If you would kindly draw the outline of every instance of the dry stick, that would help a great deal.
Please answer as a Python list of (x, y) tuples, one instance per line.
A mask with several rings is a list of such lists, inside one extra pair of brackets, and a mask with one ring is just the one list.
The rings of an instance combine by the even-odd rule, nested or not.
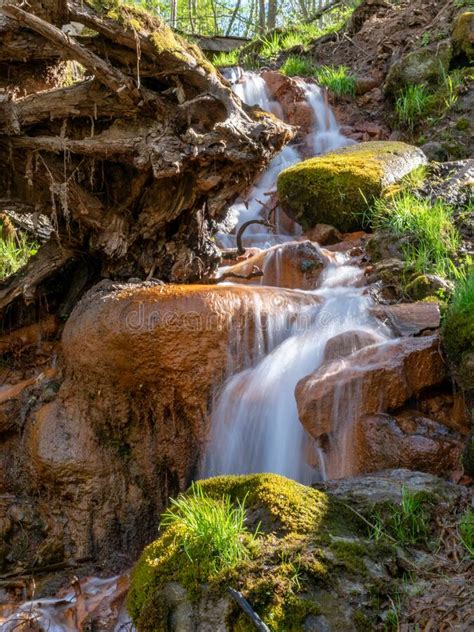
[(261, 632), (270, 632), (270, 630), (255, 611), (252, 608), (248, 602), (243, 596), (242, 593), (232, 588), (228, 588), (228, 592), (232, 598), (239, 606), (247, 617), (248, 617), (255, 627), (255, 628)]
[(262, 220), (254, 219), (243, 223), (239, 229), (236, 237), (237, 247), (238, 254), (241, 255), (245, 253), (245, 249), (242, 244), (242, 240), (243, 234), (248, 227), (253, 224), (257, 224), (272, 228), (275, 226), (267, 220)]
[(122, 100), (137, 104), (142, 100), (142, 96), (131, 79), (117, 69), (108, 64), (99, 57), (76, 42), (58, 28), (16, 6), (3, 4), (0, 8), (0, 13), (12, 19), (38, 33), (63, 50), (67, 51), (71, 56), (94, 74), (97, 79), (115, 93)]
[(231, 271), (225, 272), (220, 276), (206, 281), (207, 284), (216, 284), (228, 279), (235, 278), (235, 279), (248, 280), (255, 278), (262, 277), (264, 274), (262, 270), (256, 266), (253, 266), (251, 272), (247, 274), (242, 274)]

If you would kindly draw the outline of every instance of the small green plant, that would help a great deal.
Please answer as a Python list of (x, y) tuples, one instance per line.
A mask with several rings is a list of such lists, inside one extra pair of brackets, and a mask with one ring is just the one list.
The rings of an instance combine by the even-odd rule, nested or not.
[(424, 32), (421, 38), (421, 45), (423, 46), (427, 46), (430, 44), (431, 38), (431, 34), (428, 32)]
[(316, 82), (320, 85), (327, 87), (330, 91), (339, 96), (353, 96), (355, 93), (355, 78), (350, 74), (349, 69), (345, 66), (341, 65), (337, 67), (329, 66), (321, 66), (315, 69), (314, 75)]
[(313, 71), (313, 67), (311, 62), (306, 58), (294, 55), (290, 55), (285, 61), (281, 67), (279, 71), (286, 75), (291, 77), (296, 76), (307, 76), (311, 75)]
[(4, 279), (15, 272), (26, 264), (30, 257), (36, 254), (37, 250), (37, 245), (29, 240), (25, 234), (21, 233), (17, 233), (13, 238), (4, 240), (0, 237), (0, 279)]
[(234, 66), (238, 65), (239, 61), (239, 51), (240, 50), (236, 49), (231, 51), (225, 52), (221, 52), (215, 55), (213, 59), (213, 64), (217, 67), (225, 67)]
[(441, 200), (432, 202), (428, 199), (416, 197), (412, 192), (403, 191), (390, 197), (381, 198), (375, 202), (372, 212), (372, 228), (387, 230), (399, 238), (405, 238), (405, 242), (402, 247), (406, 267), (422, 274), (431, 273), (446, 277), (458, 278), (460, 272), (459, 268), (452, 262), (460, 243), (460, 235), (453, 223), (453, 209)]
[(395, 112), (400, 123), (412, 131), (432, 109), (433, 99), (425, 86), (421, 85), (411, 85), (402, 90), (395, 102)]
[(474, 558), (474, 512), (471, 508), (467, 508), (460, 521), (459, 528), (459, 532), (461, 540), (472, 558)]
[(248, 557), (248, 544), (257, 534), (250, 534), (245, 525), (246, 519), (245, 500), (234, 505), (228, 496), (223, 496), (220, 500), (206, 496), (199, 484), (193, 484), (190, 493), (171, 500), (170, 508), (162, 514), (161, 525), (167, 528), (174, 526), (177, 531), (179, 543), (189, 562), (198, 568), (200, 577), (210, 576), (224, 569), (233, 568), (240, 561)]
[(430, 514), (426, 497), (423, 494), (412, 492), (403, 485), (401, 491), (401, 501), (399, 505), (393, 503), (383, 511), (378, 509), (374, 513), (371, 523), (370, 532), (371, 539), (378, 541), (387, 537), (402, 546), (420, 544), (427, 544), (430, 530)]
[(274, 33), (268, 37), (262, 37), (262, 46), (259, 54), (262, 58), (266, 59), (270, 59), (276, 57), (281, 51), (280, 35), (278, 33)]
[(291, 32), (284, 36), (281, 40), (281, 48), (283, 51), (291, 49), (300, 46), (307, 44), (307, 39), (304, 34), (296, 31), (295, 32)]
[(458, 364), (465, 352), (469, 353), (474, 351), (474, 267), (471, 270), (458, 280), (455, 290), (443, 321), (443, 340), (450, 359), (453, 363)]

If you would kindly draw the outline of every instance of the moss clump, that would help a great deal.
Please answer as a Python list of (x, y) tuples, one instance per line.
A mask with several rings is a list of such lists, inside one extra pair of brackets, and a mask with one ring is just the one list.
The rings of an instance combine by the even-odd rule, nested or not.
[(370, 142), (344, 148), (338, 151), (305, 161), (283, 171), (278, 177), (278, 191), (281, 202), (288, 214), (301, 224), (304, 230), (308, 230), (318, 223), (326, 223), (334, 226), (343, 231), (357, 230), (364, 226), (364, 215), (370, 202), (381, 195), (385, 187), (394, 183), (424, 162), (424, 157), (420, 151), (404, 143), (394, 142)]
[(455, 290), (452, 301), (447, 310), (443, 325), (442, 331), (444, 344), (450, 361), (455, 368), (456, 374), (461, 385), (466, 391), (474, 391), (474, 273), (473, 269), (466, 278), (459, 282)]
[(474, 56), (474, 42), (471, 34), (474, 27), (474, 11), (467, 11), (458, 15), (453, 28), (452, 37), (453, 43), (454, 41), (455, 52), (460, 54), (462, 53), (466, 55), (468, 59), (472, 59)]
[[(323, 545), (330, 540), (330, 534), (350, 534), (363, 529), (352, 512), (347, 511), (340, 502), (330, 498), (323, 492), (276, 475), (263, 474), (240, 476), (223, 476), (201, 481), (197, 484), (205, 498), (219, 502), (225, 497), (237, 505), (245, 502), (249, 535), (259, 526), (257, 539), (249, 537), (247, 559), (240, 560), (236, 567), (201, 573), (189, 559), (183, 549), (184, 535), (179, 524), (165, 525), (160, 537), (146, 548), (134, 570), (128, 600), (128, 611), (140, 630), (162, 630), (169, 613), (167, 607), (153, 608), (160, 595), (166, 594), (165, 587), (174, 580), (184, 587), (191, 602), (199, 600), (202, 594), (202, 583), (206, 584), (208, 593), (217, 597), (224, 595), (228, 586), (239, 589), (273, 632), (295, 632), (301, 630), (308, 614), (319, 614), (319, 607), (306, 591), (317, 584), (328, 585), (331, 580)], [(236, 608), (230, 626), (234, 631), (245, 632), (252, 629)], [(153, 612), (154, 627), (150, 627), (147, 612)]]
[(367, 556), (367, 547), (357, 541), (343, 540), (335, 540), (330, 544), (330, 549), (334, 554), (338, 564), (343, 565), (345, 569), (351, 573), (359, 575), (367, 575), (367, 569), (363, 558)]

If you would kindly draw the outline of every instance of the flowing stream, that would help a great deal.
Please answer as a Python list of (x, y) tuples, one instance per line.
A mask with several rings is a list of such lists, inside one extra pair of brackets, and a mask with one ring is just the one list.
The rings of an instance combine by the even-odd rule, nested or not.
[[(200, 475), (204, 477), (222, 474), (239, 474), (259, 472), (273, 472), (307, 483), (330, 477), (344, 476), (351, 468), (351, 432), (356, 404), (341, 393), (334, 405), (333, 431), (322, 449), (305, 431), (299, 420), (295, 396), (296, 383), (322, 365), (327, 342), (337, 335), (352, 331), (369, 332), (385, 340), (390, 336), (370, 313), (371, 301), (364, 293), (363, 276), (357, 265), (351, 265), (347, 256), (338, 253), (326, 267), (317, 289), (310, 293), (319, 300), (315, 304), (304, 308), (287, 330), (284, 339), (270, 347), (265, 355), (243, 370), (230, 376), (216, 396), (212, 411), (210, 438), (202, 461)], [(299, 81), (313, 113), (313, 127), (308, 143), (314, 156), (354, 143), (341, 134), (325, 92), (319, 86)], [(231, 209), (236, 227), (251, 219), (264, 217), (263, 195), (275, 190), (277, 176), (281, 170), (302, 159), (296, 148), (288, 146), (276, 156), (245, 198), (236, 202)], [(271, 97), (262, 78), (252, 73), (232, 72), (229, 77), (237, 94), (250, 105), (270, 106)], [(257, 232), (248, 231), (244, 245), (265, 248), (297, 238), (300, 232), (282, 235), (278, 229), (274, 235), (269, 229), (262, 233), (260, 226)], [(279, 305), (276, 301), (272, 318), (278, 319)], [(232, 245), (232, 237), (228, 237), (225, 245)], [(278, 246), (271, 256), (278, 256)], [(266, 322), (267, 329), (273, 324)]]
[[(253, 336), (237, 331), (232, 351), (247, 360), (244, 369), (236, 371), (237, 363), (229, 362), (229, 376), (215, 397), (212, 412), (210, 439), (201, 464), (200, 476), (262, 472), (278, 473), (306, 483), (345, 474), (350, 469), (352, 404), (344, 394), (333, 403), (334, 430), (323, 447), (307, 434), (299, 420), (295, 397), (297, 382), (323, 365), (326, 343), (336, 335), (355, 330), (375, 334), (383, 344), (390, 336), (370, 312), (371, 301), (364, 292), (362, 272), (346, 255), (333, 254), (327, 261), (317, 289), (304, 293), (309, 300), (301, 301), (302, 289), (284, 290), (274, 287), (274, 308), (263, 310), (256, 287), (252, 318)], [(53, 632), (74, 632), (82, 629), (88, 614), (98, 609), (108, 620), (106, 630), (134, 630), (123, 606), (125, 576), (105, 579), (89, 578), (59, 598), (34, 599), (18, 606), (0, 607), (0, 627), (7, 632), (31, 623), (31, 629)], [(248, 220), (266, 217), (266, 202), (276, 188), (276, 180), (279, 172), (303, 159), (300, 151), (290, 144), (279, 153), (245, 196), (235, 202), (230, 211), (235, 228)], [(313, 128), (306, 143), (314, 156), (354, 142), (342, 136), (323, 89), (301, 81), (302, 88), (313, 113)], [(272, 99), (264, 80), (259, 75), (234, 69), (227, 74), (234, 90), (243, 101), (282, 116), (282, 108)], [(297, 239), (301, 234), (300, 227), (284, 228), (276, 215), (276, 232), (260, 226), (246, 232), (245, 245), (263, 248), (276, 247), (272, 256), (279, 256), (278, 245)], [(219, 235), (219, 244), (224, 247), (235, 246), (235, 235)]]

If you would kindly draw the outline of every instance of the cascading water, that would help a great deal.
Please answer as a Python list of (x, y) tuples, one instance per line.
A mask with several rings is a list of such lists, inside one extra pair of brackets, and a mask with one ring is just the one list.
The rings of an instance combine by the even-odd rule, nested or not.
[[(276, 182), (278, 174), (284, 169), (302, 160), (302, 156), (296, 147), (287, 144), (279, 154), (275, 156), (266, 169), (245, 197), (238, 199), (229, 210), (228, 221), (236, 229), (249, 220), (264, 218), (266, 206), (272, 193), (276, 191)], [(302, 88), (313, 115), (313, 130), (307, 141), (309, 155), (318, 155), (355, 143), (342, 134), (328, 102), (326, 90), (302, 80), (297, 81)], [(230, 82), (235, 93), (248, 105), (256, 105), (283, 118), (282, 110), (279, 104), (272, 99), (265, 80), (257, 73), (243, 71), (239, 68), (226, 69), (226, 77)], [(254, 246), (266, 249), (276, 243), (282, 243), (300, 235), (301, 229), (295, 224), (290, 231), (284, 228), (279, 218), (280, 210), (276, 209), (274, 221), (276, 228), (273, 232), (258, 224), (250, 226), (246, 231), (242, 244), (246, 247)], [(218, 244), (224, 248), (235, 247), (235, 235), (218, 234)]]
[[(337, 417), (334, 421), (334, 431), (329, 439), (330, 446), (329, 455), (308, 436), (299, 420), (295, 396), (295, 388), (299, 380), (316, 370), (322, 363), (327, 342), (336, 335), (351, 331), (378, 332), (382, 341), (390, 336), (370, 313), (370, 300), (364, 293), (360, 270), (339, 254), (326, 269), (319, 289), (311, 293), (319, 299), (319, 304), (304, 308), (288, 330), (284, 340), (270, 348), (266, 356), (228, 379), (213, 405), (210, 437), (201, 467), (202, 476), (270, 471), (307, 483), (327, 476), (327, 468), (333, 477), (343, 475), (349, 466), (351, 433), (350, 412), (341, 408), (341, 402), (333, 402)], [(341, 134), (335, 117), (328, 103), (326, 91), (318, 86), (299, 80), (313, 113), (314, 127), (308, 141), (312, 155), (318, 155), (354, 142)], [(297, 149), (287, 146), (272, 162), (245, 199), (237, 202), (231, 209), (236, 225), (262, 216), (264, 194), (275, 190), (276, 179), (280, 171), (302, 159)], [(268, 107), (268, 94), (254, 73), (242, 73), (233, 87), (243, 100)], [(266, 247), (295, 237), (262, 233), (258, 230), (249, 233), (245, 245)], [(278, 308), (276, 304), (274, 318), (278, 318)], [(256, 101), (259, 94), (263, 95), (260, 102)], [(278, 257), (278, 249), (271, 255)], [(226, 245), (232, 245), (229, 237)]]
[[(359, 284), (361, 273), (358, 267), (347, 265), (342, 256), (327, 267), (320, 288), (310, 293), (320, 300), (320, 304), (306, 307), (289, 329), (285, 340), (272, 348), (268, 354), (252, 367), (235, 374), (226, 382), (213, 408), (210, 437), (201, 472), (203, 477), (230, 473), (275, 472), (308, 484), (325, 476), (325, 465), (321, 460), (322, 453), (304, 430), (299, 420), (294, 392), (298, 381), (322, 365), (326, 343), (336, 335), (351, 331), (377, 332), (382, 339), (389, 337), (381, 324), (370, 313), (371, 300), (364, 294), (364, 288), (355, 287)], [(333, 448), (340, 444), (343, 434), (335, 428)], [(278, 317), (278, 306), (274, 315)]]

